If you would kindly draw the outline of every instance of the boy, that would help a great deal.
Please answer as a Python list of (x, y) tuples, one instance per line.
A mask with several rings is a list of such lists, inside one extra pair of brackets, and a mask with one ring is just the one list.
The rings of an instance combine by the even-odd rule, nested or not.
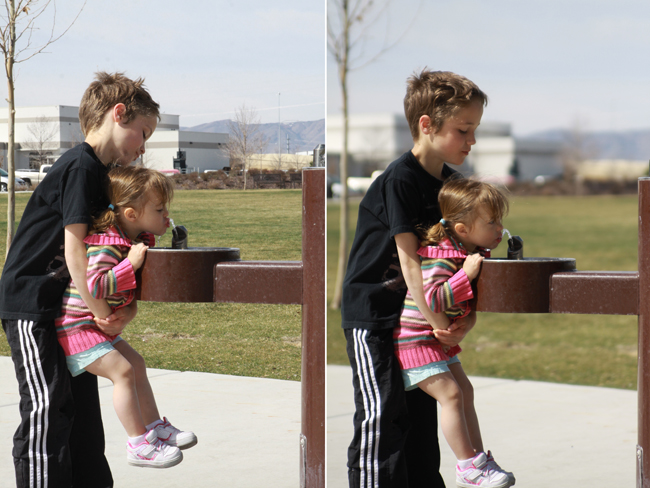
[[(87, 260), (84, 239), (93, 218), (110, 203), (104, 191), (109, 164), (128, 165), (144, 153), (144, 144), (156, 128), (159, 117), (159, 107), (143, 86), (143, 80), (130, 80), (122, 74), (97, 73), (97, 80), (88, 87), (80, 103), (79, 120), (86, 141), (62, 155), (30, 198), (10, 249), (0, 281), (0, 318), (9, 343), (19, 385), (21, 422), (14, 436), (13, 454), (18, 486), (65, 487), (113, 487), (113, 480), (104, 453), (104, 438), (96, 376), (86, 373), (74, 378), (69, 376), (63, 351), (58, 344), (54, 320), (60, 314), (64, 291), (70, 279), (77, 283), (86, 283)], [(136, 314), (135, 305), (109, 316), (110, 308), (105, 300), (94, 300), (86, 287), (78, 287), (82, 298), (96, 316), (108, 318), (96, 321), (99, 328), (110, 335), (118, 334)]]
[[(414, 142), (413, 149), (394, 161), (373, 183), (360, 204), (358, 222), (345, 280), (342, 307), (342, 326), (346, 335), (348, 355), (352, 366), (356, 409), (354, 420), (355, 434), (348, 451), (349, 487), (409, 488), (422, 487), (445, 487), (439, 472), (440, 453), (437, 438), (436, 401), (418, 389), (405, 392), (399, 365), (394, 355), (393, 328), (398, 325), (402, 305), (408, 288), (420, 310), (431, 324), (437, 319), (424, 300), (417, 231), (421, 227), (429, 227), (441, 218), (436, 198), (444, 180), (454, 172), (446, 163), (461, 165), (475, 141), (474, 133), (479, 124), (487, 97), (474, 83), (453, 73), (424, 71), (409, 78), (404, 104), (406, 116)], [(436, 338), (444, 345), (455, 346), (476, 322), (473, 313), (455, 328), (435, 331)]]

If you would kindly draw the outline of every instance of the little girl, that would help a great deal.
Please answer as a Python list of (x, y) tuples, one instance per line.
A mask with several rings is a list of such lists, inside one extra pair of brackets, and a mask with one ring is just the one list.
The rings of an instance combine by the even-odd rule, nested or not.
[(457, 355), (461, 347), (445, 348), (436, 340), (433, 329), (447, 329), (450, 323), (468, 315), (471, 311), (469, 300), (473, 298), (471, 283), (477, 276), (482, 260), (501, 242), (503, 227), (501, 221), (508, 211), (508, 201), (503, 192), (495, 186), (479, 181), (457, 178), (446, 181), (439, 193), (438, 199), (443, 219), (426, 231), (418, 251), (421, 261), (425, 297), (436, 317), (436, 322), (432, 327), (418, 309), (410, 293), (406, 296), (399, 326), (394, 330), (395, 352), (400, 364), (406, 390), (420, 388), (437, 400), (441, 406), (441, 428), (446, 439), (458, 460), (456, 471), (457, 485), (461, 487), (504, 488), (514, 485), (514, 476), (500, 468), (489, 451), (484, 452), (477, 416), (474, 408), (472, 385), (464, 372)]
[[(58, 339), (65, 353), (69, 370), (74, 377), (86, 371), (110, 379), (114, 385), (113, 401), (116, 412), (128, 435), (127, 450), (127, 463), (137, 466), (163, 468), (174, 466), (183, 460), (181, 450), (197, 444), (197, 437), (191, 432), (183, 432), (173, 426), (158, 412), (152, 389), (147, 377), (144, 359), (122, 338), (103, 334), (95, 325), (93, 314), (81, 299), (75, 284), (71, 281), (64, 295), (62, 316), (56, 320)], [(95, 222), (89, 236), (85, 240), (88, 258), (87, 285), (93, 297), (106, 299), (112, 311), (130, 304), (134, 300), (136, 286), (135, 271), (142, 266), (148, 246), (154, 245), (154, 235), (163, 235), (169, 226), (167, 206), (173, 195), (173, 188), (169, 179), (158, 171), (141, 167), (126, 166), (114, 169), (109, 174), (108, 195), (111, 203)]]

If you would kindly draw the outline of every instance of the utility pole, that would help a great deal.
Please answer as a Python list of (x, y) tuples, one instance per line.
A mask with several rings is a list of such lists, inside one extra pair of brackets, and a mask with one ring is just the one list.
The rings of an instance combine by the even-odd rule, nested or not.
[(278, 140), (279, 162), (279, 166), (280, 168), (282, 164), (281, 161), (281, 123), (280, 110), (281, 106), (280, 99), (281, 93), (278, 93)]

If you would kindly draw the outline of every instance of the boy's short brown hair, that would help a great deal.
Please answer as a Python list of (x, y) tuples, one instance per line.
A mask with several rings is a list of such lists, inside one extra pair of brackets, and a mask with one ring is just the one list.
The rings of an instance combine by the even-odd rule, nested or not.
[(153, 100), (150, 94), (144, 87), (144, 79), (140, 78), (132, 80), (120, 73), (111, 74), (104, 72), (97, 72), (95, 81), (90, 84), (82, 98), (79, 111), (79, 117), (82, 133), (86, 136), (91, 132), (97, 129), (102, 125), (105, 114), (119, 103), (123, 103), (126, 109), (123, 115), (126, 124), (139, 115), (147, 117), (152, 116), (160, 118), (159, 111), (159, 104)]
[(476, 84), (464, 77), (451, 72), (439, 71), (430, 71), (425, 68), (420, 74), (414, 73), (407, 81), (407, 91), (404, 101), (405, 113), (413, 139), (417, 140), (419, 136), (419, 120), (421, 116), (427, 115), (431, 118), (433, 126), (435, 132), (439, 131), (445, 121), (473, 101), (478, 101), (483, 105), (487, 105), (488, 98), (486, 94), (478, 88)]

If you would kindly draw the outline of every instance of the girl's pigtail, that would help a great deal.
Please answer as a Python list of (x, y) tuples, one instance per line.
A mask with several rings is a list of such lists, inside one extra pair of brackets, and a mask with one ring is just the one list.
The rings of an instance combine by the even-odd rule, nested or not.
[(436, 245), (440, 242), (447, 237), (446, 225), (449, 224), (442, 218), (441, 221), (435, 224), (427, 229), (421, 242), (421, 246), (432, 246)]
[(108, 208), (102, 212), (98, 218), (94, 220), (91, 232), (92, 234), (97, 233), (103, 232), (110, 227), (116, 225), (117, 221), (116, 214), (114, 209)]

